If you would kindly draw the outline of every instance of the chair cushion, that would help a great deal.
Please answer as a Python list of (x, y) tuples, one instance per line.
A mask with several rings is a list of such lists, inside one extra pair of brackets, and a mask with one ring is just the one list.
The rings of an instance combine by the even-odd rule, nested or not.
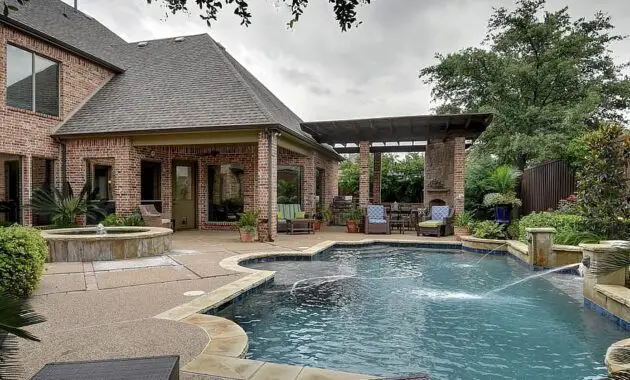
[(431, 209), (431, 219), (434, 220), (441, 220), (448, 217), (449, 215), (450, 210), (449, 206), (433, 206)]
[(277, 219), (279, 220), (284, 219), (284, 213), (282, 211), (278, 211), (277, 214)]
[(299, 211), (301, 212), (296, 212), (295, 215), (295, 219), (305, 219), (305, 212)]
[(369, 223), (372, 224), (386, 224), (386, 220), (382, 219), (369, 219)]
[(373, 219), (384, 219), (385, 212), (384, 207), (385, 206), (379, 205), (368, 205), (367, 208), (367, 216), (370, 221)]
[(421, 227), (426, 227), (430, 228), (437, 227), (443, 224), (441, 220), (428, 220), (430, 221), (426, 221), (418, 223), (418, 226)]

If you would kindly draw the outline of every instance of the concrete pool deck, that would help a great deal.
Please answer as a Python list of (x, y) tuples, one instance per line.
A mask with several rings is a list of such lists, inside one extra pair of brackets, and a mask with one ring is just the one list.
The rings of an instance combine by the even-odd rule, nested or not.
[[(209, 342), (208, 334), (197, 325), (154, 317), (179, 306), (203, 298), (210, 292), (249, 275), (222, 267), (218, 263), (229, 257), (249, 253), (300, 252), (327, 241), (355, 241), (367, 239), (425, 241), (453, 241), (452, 237), (440, 238), (416, 237), (415, 233), (384, 235), (347, 234), (343, 227), (329, 227), (313, 235), (279, 235), (274, 243), (239, 243), (237, 232), (182, 231), (173, 235), (173, 250), (170, 255), (112, 262), (72, 263), (48, 263), (39, 289), (30, 300), (33, 309), (46, 317), (49, 321), (28, 328), (42, 340), (42, 343), (22, 341), (20, 354), (26, 377), (30, 377), (46, 363), (58, 361), (89, 360), (176, 354), (181, 356), (181, 368), (190, 363), (189, 372), (182, 372), (182, 378), (199, 379), (217, 378), (194, 370), (195, 360), (207, 347)], [(308, 368), (297, 371), (295, 367), (246, 360), (227, 356), (202, 354), (207, 363), (216, 362), (219, 368), (254, 368), (252, 373), (248, 370), (226, 370), (222, 378), (235, 378), (322, 379), (348, 378), (346, 374)], [(193, 292), (194, 296), (185, 296), (186, 292)], [(194, 291), (206, 292), (200, 295)]]

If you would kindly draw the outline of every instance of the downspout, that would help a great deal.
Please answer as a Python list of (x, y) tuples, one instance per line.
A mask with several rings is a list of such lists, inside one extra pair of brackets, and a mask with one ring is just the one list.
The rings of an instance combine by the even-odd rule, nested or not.
[(267, 212), (268, 217), (267, 221), (268, 225), (268, 241), (271, 242), (273, 241), (272, 236), (272, 194), (271, 190), (272, 186), (272, 174), (271, 170), (272, 162), (272, 153), (273, 133), (275, 133), (271, 130), (267, 130), (268, 155), (268, 208)]

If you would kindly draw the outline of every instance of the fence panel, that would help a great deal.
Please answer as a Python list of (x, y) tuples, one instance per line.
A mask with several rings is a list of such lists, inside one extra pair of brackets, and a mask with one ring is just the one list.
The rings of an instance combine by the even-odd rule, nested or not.
[(559, 160), (545, 163), (539, 165), (525, 170), (522, 176), (521, 183), (521, 196), (523, 203), (523, 213), (528, 214), (535, 211), (543, 211), (556, 208), (559, 200), (564, 199), (575, 192), (576, 186), (576, 182), (574, 170), (564, 161)]

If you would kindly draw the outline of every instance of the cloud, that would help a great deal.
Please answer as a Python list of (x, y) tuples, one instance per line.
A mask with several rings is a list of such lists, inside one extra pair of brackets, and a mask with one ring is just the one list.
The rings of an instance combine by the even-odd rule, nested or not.
[[(134, 41), (208, 32), (286, 104), (305, 120), (312, 120), (405, 115), (428, 113), (435, 104), (431, 103), (430, 88), (417, 77), (419, 69), (433, 64), (435, 52), (447, 53), (478, 44), (483, 40), (492, 7), (503, 6), (510, 8), (514, 6), (514, 0), (381, 0), (360, 8), (359, 17), (364, 23), (346, 33), (340, 32), (328, 1), (312, 1), (295, 29), (287, 30), (286, 22), (291, 18), (285, 7), (275, 8), (273, 0), (250, 1), (253, 24), (248, 28), (242, 27), (229, 6), (222, 10), (217, 21), (209, 29), (195, 12), (167, 17), (164, 21), (165, 9), (155, 4), (148, 6), (145, 0), (79, 0), (79, 7), (129, 41)], [(620, 34), (630, 34), (630, 2), (615, 0), (588, 2), (581, 0), (548, 0), (550, 8), (558, 9), (568, 4), (571, 15), (590, 17), (599, 9), (611, 14)], [(630, 61), (630, 40), (615, 44), (614, 56), (621, 61)]]

